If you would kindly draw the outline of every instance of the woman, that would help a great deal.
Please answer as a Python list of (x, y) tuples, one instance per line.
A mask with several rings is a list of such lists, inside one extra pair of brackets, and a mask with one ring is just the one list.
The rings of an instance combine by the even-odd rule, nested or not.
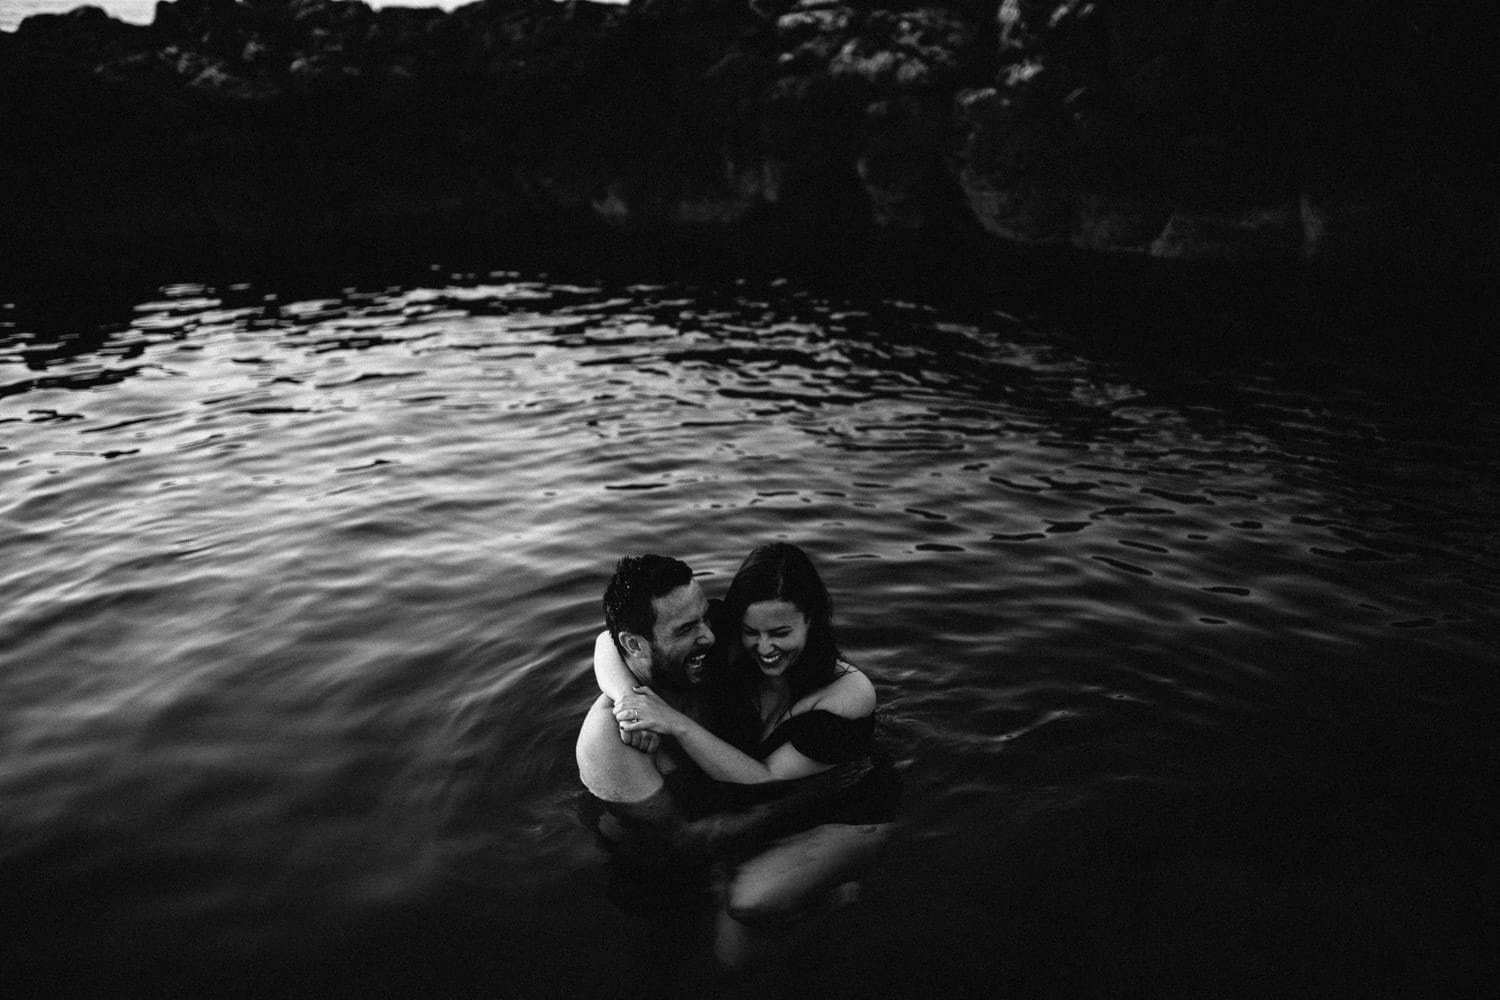
[[(740, 566), (723, 601), (730, 634), (717, 637), (728, 653), (726, 681), (733, 697), (744, 699), (757, 725), (736, 745), (713, 733), (634, 681), (610, 643), (596, 644), (596, 673), (605, 692), (615, 696), (614, 714), (624, 735), (646, 732), (672, 737), (706, 775), (719, 781), (747, 785), (808, 777), (871, 754), (876, 700), (874, 686), (860, 670), (840, 655), (833, 632), (831, 600), (821, 579), (804, 551), (788, 542), (758, 546)], [(739, 865), (726, 884), (715, 947), (718, 958), (731, 969), (743, 968), (779, 928), (849, 888), (848, 881), (873, 861), (888, 837), (889, 801), (872, 804), (868, 796), (843, 803), (842, 817), (782, 839)]]

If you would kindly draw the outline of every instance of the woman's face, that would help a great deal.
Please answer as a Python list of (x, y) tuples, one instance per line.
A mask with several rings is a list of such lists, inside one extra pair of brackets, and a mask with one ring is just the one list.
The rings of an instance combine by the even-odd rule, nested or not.
[(755, 602), (746, 608), (741, 628), (741, 640), (743, 647), (765, 677), (778, 677), (784, 675), (800, 656), (807, 643), (809, 622), (806, 616), (792, 603), (782, 600)]

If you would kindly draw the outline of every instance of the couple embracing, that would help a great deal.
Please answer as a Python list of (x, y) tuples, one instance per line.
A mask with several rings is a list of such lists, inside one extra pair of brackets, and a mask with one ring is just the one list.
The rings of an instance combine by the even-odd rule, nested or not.
[(801, 919), (841, 901), (886, 844), (895, 815), (895, 781), (873, 752), (876, 694), (871, 680), (838, 652), (828, 591), (806, 554), (794, 544), (775, 543), (756, 547), (739, 568), (722, 601), (710, 602), (687, 564), (652, 554), (621, 559), (603, 597), (607, 629), (596, 641), (593, 667), (602, 693), (590, 708), (577, 740), (577, 758), (582, 781), (602, 807), (598, 831), (612, 843), (651, 841), (668, 866), (707, 863), (718, 899), (713, 951), (723, 967), (736, 972), (759, 960)]

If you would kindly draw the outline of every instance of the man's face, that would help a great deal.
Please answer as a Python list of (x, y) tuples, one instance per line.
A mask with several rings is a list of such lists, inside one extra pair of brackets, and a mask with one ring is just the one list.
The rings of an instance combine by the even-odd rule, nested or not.
[(707, 619), (709, 603), (697, 581), (691, 582), (653, 600), (656, 622), (649, 644), (652, 660), (653, 678), (663, 674), (683, 678), (691, 686), (702, 684), (706, 655), (716, 641)]

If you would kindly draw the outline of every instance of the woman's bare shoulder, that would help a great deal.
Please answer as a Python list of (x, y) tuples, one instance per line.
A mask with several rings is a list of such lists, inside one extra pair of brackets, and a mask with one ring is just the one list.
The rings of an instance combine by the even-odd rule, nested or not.
[(865, 674), (851, 663), (839, 660), (838, 673), (834, 680), (815, 694), (813, 703), (810, 707), (832, 712), (848, 718), (861, 718), (875, 712), (877, 700), (874, 685)]

